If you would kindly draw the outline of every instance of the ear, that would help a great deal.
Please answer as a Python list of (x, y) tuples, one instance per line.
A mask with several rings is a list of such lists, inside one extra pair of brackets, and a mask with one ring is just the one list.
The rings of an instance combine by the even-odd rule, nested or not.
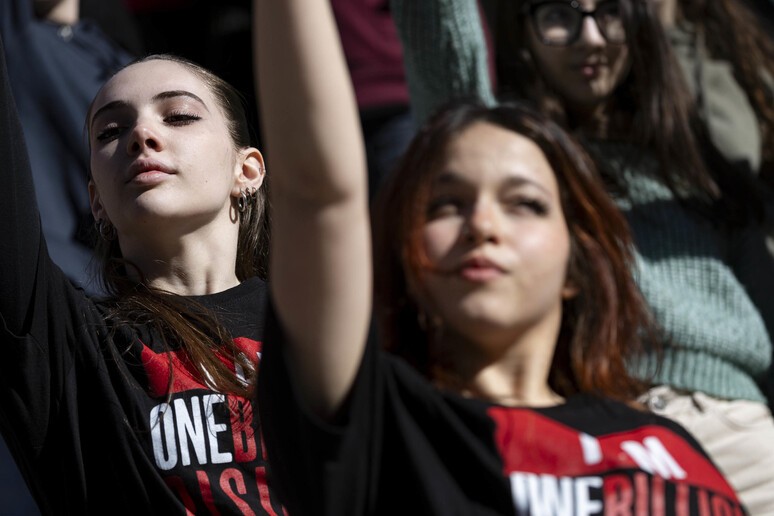
[(259, 150), (253, 147), (249, 147), (240, 150), (238, 156), (235, 172), (235, 184), (231, 195), (238, 198), (240, 189), (245, 189), (251, 192), (254, 187), (257, 191), (261, 186), (265, 176), (265, 169), (263, 157)]
[(97, 187), (93, 180), (90, 180), (88, 184), (88, 188), (90, 200), (91, 211), (95, 221), (99, 221), (101, 219), (108, 219), (103, 206), (101, 200)]

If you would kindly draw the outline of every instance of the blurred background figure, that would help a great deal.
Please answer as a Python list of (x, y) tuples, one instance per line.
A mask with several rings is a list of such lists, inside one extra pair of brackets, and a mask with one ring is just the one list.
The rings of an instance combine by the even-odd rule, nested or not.
[[(771, 24), (774, 5), (770, 0), (752, 2), (736, 0), (655, 0), (657, 12), (666, 30), (687, 82), (694, 96), (699, 113), (712, 142), (738, 173), (754, 175), (765, 198), (768, 212), (766, 221), (769, 252), (774, 254), (774, 152), (774, 44), (771, 37)], [(766, 301), (771, 295), (769, 289), (761, 288), (760, 275), (765, 263), (758, 265), (753, 265), (740, 270), (738, 275), (758, 307), (770, 307)], [(767, 380), (769, 406), (774, 408), (774, 371), (770, 371)], [(769, 335), (774, 335), (774, 314), (764, 314)]]
[(389, 0), (332, 0), (333, 11), (339, 30), (347, 64), (354, 86), (366, 146), (369, 180), (369, 198), (373, 197), (380, 184), (390, 172), (412, 138), (414, 131), (409, 105), (409, 97), (403, 65), (403, 55), (401, 45), (389, 7)]
[(109, 39), (95, 23), (81, 18), (79, 0), (4, 0), (0, 5), (0, 30), (6, 47), (10, 79), (28, 147), (45, 236), (53, 259), (73, 281), (92, 292), (98, 287), (87, 283), (86, 268), (91, 258), (90, 229), (92, 219), (85, 185), (88, 163), (83, 129), (86, 112), (91, 100), (101, 85), (113, 71), (130, 60), (130, 54)]

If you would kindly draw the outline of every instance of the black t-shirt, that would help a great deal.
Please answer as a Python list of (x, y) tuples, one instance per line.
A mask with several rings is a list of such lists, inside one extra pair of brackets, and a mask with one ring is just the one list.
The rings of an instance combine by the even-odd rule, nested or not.
[[(19, 338), (4, 331), (1, 338), (6, 355), (3, 361), (0, 421), (6, 439), (43, 513), (73, 514), (186, 514), (186, 509), (195, 514), (282, 514), (281, 504), (268, 490), (266, 476), (266, 451), (261, 438), (257, 416), (249, 400), (212, 391), (187, 362), (185, 354), (173, 349), (169, 355), (153, 331), (139, 327), (139, 336), (120, 329), (109, 343), (104, 337), (110, 330), (102, 320), (104, 308), (74, 294), (47, 321), (35, 315), (32, 329)], [(260, 360), (266, 287), (260, 280), (251, 280), (225, 292), (196, 299), (216, 311), (231, 330), (241, 351)], [(39, 337), (41, 324), (54, 326)], [(170, 361), (175, 369), (170, 389)], [(76, 312), (84, 314), (80, 321), (73, 317)]]
[[(76, 288), (50, 259), (41, 230), (22, 132), (15, 111), (0, 43), (0, 272), (0, 345), (4, 356), (0, 362), (0, 429), (43, 514), (101, 515), (110, 514), (282, 514), (283, 510), (267, 483), (265, 450), (260, 435), (258, 418), (249, 400), (218, 394), (206, 385), (180, 350), (167, 350), (163, 341), (147, 327), (110, 327), (106, 322), (107, 307)], [(255, 278), (221, 293), (194, 299), (214, 312), (232, 334), (240, 350), (259, 363), (268, 288)], [(170, 386), (170, 369), (175, 373)]]
[(307, 411), (298, 397), (282, 349), (283, 334), (273, 316), (269, 318), (258, 389), (260, 417), (272, 423), (263, 429), (276, 486), (292, 515), (370, 515), (374, 514), (461, 515), (545, 514), (550, 515), (744, 515), (736, 495), (694, 439), (677, 423), (617, 402), (586, 395), (574, 396), (561, 405), (548, 408), (517, 408), (501, 406), (439, 390), (404, 361), (376, 348), (371, 338), (349, 399), (335, 425), (321, 422)]

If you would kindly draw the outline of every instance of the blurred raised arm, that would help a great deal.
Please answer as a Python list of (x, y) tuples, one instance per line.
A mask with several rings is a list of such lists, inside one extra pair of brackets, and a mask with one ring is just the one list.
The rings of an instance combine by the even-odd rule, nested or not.
[(328, 0), (255, 0), (255, 50), (260, 107), (272, 188), (272, 232), (270, 285), (277, 315), (286, 335), (287, 357), (301, 396), (317, 414), (328, 418), (340, 407), (354, 380), (363, 353), (371, 311), (371, 264), (365, 156), (355, 100), (334, 20)]
[(33, 295), (38, 259), (42, 251), (40, 222), (27, 152), (21, 125), (18, 118), (8, 78), (4, 50), (0, 33), (0, 181), (6, 186), (0, 187), (0, 327), (18, 336), (29, 331), (29, 316), (34, 299)]
[(496, 104), (488, 68), (488, 51), (477, 0), (391, 0), (390, 6), (403, 46), (404, 62), (415, 122), (420, 126), (439, 108), (446, 103), (460, 97), (478, 97), (491, 107)]

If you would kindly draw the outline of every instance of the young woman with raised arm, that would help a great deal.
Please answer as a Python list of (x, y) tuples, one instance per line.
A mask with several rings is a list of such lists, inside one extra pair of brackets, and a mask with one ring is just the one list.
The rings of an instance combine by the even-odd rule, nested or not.
[(49, 257), (41, 229), (22, 132), (16, 116), (0, 44), (0, 154), (3, 160), (0, 200), (0, 341), (5, 356), (0, 367), (0, 428), (43, 514), (281, 514), (283, 509), (267, 482), (265, 450), (251, 402), (263, 333), (267, 289), (264, 282), (266, 257), (265, 172), (261, 152), (252, 147), (239, 95), (223, 81), (193, 63), (167, 56), (152, 56), (123, 68), (104, 85), (92, 103), (87, 122), (91, 177), (83, 173), (100, 239), (100, 275), (109, 297), (95, 300), (73, 285)]
[[(642, 387), (626, 373), (626, 363), (640, 351), (649, 316), (631, 275), (631, 242), (624, 219), (607, 194), (587, 155), (563, 130), (543, 116), (522, 107), (489, 108), (467, 104), (439, 114), (418, 134), (381, 201), (374, 226), (374, 266), (370, 252), (364, 166), (354, 102), (327, 0), (258, 0), (256, 48), (268, 150), (275, 164), (271, 288), (274, 313), (269, 318), (257, 393), (274, 483), (291, 514), (530, 514), (545, 511), (572, 514), (700, 514), (705, 510), (745, 513), (732, 490), (699, 446), (677, 423), (629, 406)], [(375, 307), (386, 352), (368, 337), (371, 268), (375, 273)]]

